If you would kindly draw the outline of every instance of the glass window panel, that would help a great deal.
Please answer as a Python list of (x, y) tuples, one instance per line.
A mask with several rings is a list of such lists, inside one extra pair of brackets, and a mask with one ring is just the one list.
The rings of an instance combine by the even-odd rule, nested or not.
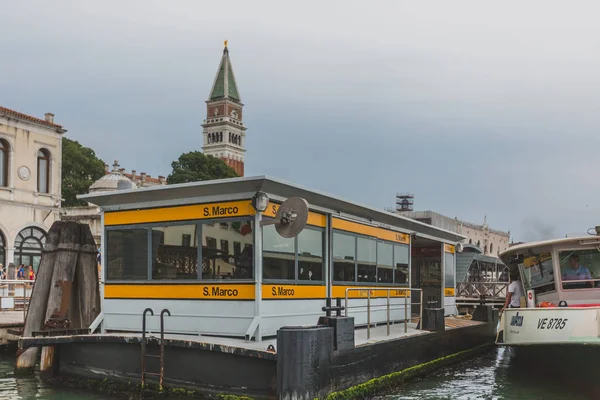
[(559, 252), (560, 267), (563, 289), (587, 289), (600, 287), (600, 251), (597, 249), (591, 249), (589, 250), (565, 251)]
[(455, 288), (455, 255), (452, 253), (448, 253), (444, 252), (444, 273), (445, 277), (444, 279), (446, 288)]
[(263, 227), (263, 279), (291, 280), (295, 280), (295, 253), (294, 238), (284, 238), (277, 233), (274, 225), (268, 225)]
[(376, 282), (376, 264), (377, 248), (375, 240), (363, 238), (359, 237), (357, 243), (357, 257), (358, 261), (357, 268), (357, 277), (359, 282)]
[(408, 285), (409, 277), (409, 246), (405, 245), (394, 245), (394, 283), (399, 284)]
[(198, 245), (197, 238), (198, 236), (197, 225), (178, 225), (152, 228), (152, 279), (160, 280), (181, 279), (198, 279)]
[(378, 282), (383, 283), (393, 283), (393, 245), (389, 243), (379, 242), (377, 244), (377, 278)]
[(348, 235), (334, 232), (333, 235), (333, 243), (334, 281), (351, 282), (355, 282), (355, 264), (356, 244), (356, 240), (355, 236)]
[(44, 158), (39, 158), (38, 161), (39, 170), (38, 171), (38, 191), (41, 193), (48, 193), (48, 160)]
[(303, 280), (324, 281), (323, 271), (324, 269), (323, 257), (324, 235), (324, 230), (318, 230), (306, 228), (297, 236), (298, 244), (298, 279)]
[(7, 186), (6, 177), (7, 179), (7, 173), (6, 169), (7, 165), (7, 151), (2, 148), (2, 144), (0, 141), (0, 186)]
[(553, 290), (555, 289), (554, 282), (555, 281), (554, 276), (552, 260), (552, 254), (548, 251), (543, 251), (538, 254), (531, 254), (523, 258), (519, 265), (519, 267), (522, 272), (524, 289), (536, 288), (536, 293), (542, 293)]
[(123, 229), (121, 230), (109, 230), (106, 232), (107, 240), (107, 280), (147, 280), (148, 271), (148, 233), (147, 229)]
[[(231, 222), (226, 220), (202, 224), (202, 279), (240, 279), (244, 280), (253, 278), (253, 237), (254, 227), (253, 220), (249, 220), (235, 221)], [(222, 225), (228, 224), (228, 229), (221, 228)]]

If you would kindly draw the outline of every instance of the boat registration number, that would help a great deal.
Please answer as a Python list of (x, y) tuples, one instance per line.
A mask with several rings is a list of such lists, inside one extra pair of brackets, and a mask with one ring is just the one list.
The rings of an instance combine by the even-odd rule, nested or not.
[(554, 330), (561, 330), (565, 327), (568, 320), (567, 318), (540, 318), (538, 321), (537, 329)]

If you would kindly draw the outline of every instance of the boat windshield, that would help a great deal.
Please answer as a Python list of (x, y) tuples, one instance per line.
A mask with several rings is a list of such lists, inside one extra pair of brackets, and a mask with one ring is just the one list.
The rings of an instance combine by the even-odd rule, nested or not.
[(588, 250), (559, 251), (562, 286), (565, 290), (576, 289), (583, 289), (600, 288), (600, 253), (599, 249), (586, 249)]
[(552, 257), (550, 252), (541, 252), (543, 253), (527, 256), (518, 264), (522, 272), (524, 288), (529, 289), (537, 289), (536, 292), (540, 293), (556, 289), (554, 288), (554, 273), (552, 265)]

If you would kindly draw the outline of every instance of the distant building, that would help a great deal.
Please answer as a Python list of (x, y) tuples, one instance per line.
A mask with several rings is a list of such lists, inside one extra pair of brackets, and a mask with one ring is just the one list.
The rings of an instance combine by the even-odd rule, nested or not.
[[(137, 175), (135, 169), (130, 173), (124, 173), (125, 169), (120, 167), (118, 161), (114, 161), (112, 170), (108, 172), (108, 166), (106, 166), (107, 174), (100, 178), (90, 186), (89, 193), (109, 192), (118, 190), (131, 189), (162, 185), (166, 185), (166, 180), (162, 175), (157, 178), (153, 178), (144, 173)], [(86, 206), (66, 207), (61, 210), (61, 220), (66, 221), (72, 221), (89, 225), (97, 245), (100, 249), (101, 243), (101, 228), (100, 211), (98, 207), (92, 204)]]
[(444, 229), (461, 234), (468, 238), (465, 242), (479, 247), (484, 255), (496, 256), (509, 247), (510, 232), (502, 231), (490, 228), (485, 217), (483, 224), (480, 225), (445, 216), (432, 211), (398, 211), (397, 213), (409, 218), (413, 219)]
[(44, 120), (0, 106), (0, 262), (5, 266), (10, 263), (32, 265), (37, 272), (47, 231), (54, 222), (60, 218), (61, 196), (62, 149), (62, 138), (66, 130), (60, 125), (54, 123), (54, 114), (46, 112)]
[(227, 165), (234, 169), (239, 176), (244, 176), (245, 136), (246, 127), (243, 122), (243, 106), (231, 63), (226, 41), (219, 67), (207, 102), (207, 116), (203, 124), (203, 150), (204, 154), (223, 159)]

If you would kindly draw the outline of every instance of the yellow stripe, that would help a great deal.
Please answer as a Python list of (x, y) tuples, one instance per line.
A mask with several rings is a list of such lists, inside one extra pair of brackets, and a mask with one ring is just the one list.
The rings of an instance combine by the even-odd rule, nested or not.
[(180, 284), (181, 285), (169, 284), (150, 285), (138, 284), (116, 285), (107, 284), (105, 287), (104, 297), (107, 299), (116, 298), (139, 299), (180, 299), (247, 300), (254, 300), (255, 296), (254, 284), (216, 284), (212, 285)]
[(445, 252), (454, 254), (455, 252), (455, 247), (454, 245), (444, 244), (444, 250)]
[[(309, 212), (307, 224), (313, 226), (326, 227), (326, 215), (320, 214), (313, 212)], [(262, 215), (269, 217), (275, 217), (276, 213), (279, 208), (280, 204), (270, 202), (267, 208)]]
[(325, 299), (326, 297), (326, 286), (322, 285), (317, 286), (301, 285), (275, 285), (263, 284), (262, 289), (262, 298), (265, 299)]
[(332, 218), (332, 228), (347, 231), (362, 234), (379, 238), (379, 239), (391, 241), (399, 243), (408, 244), (410, 243), (410, 235), (385, 229), (348, 221), (336, 218)]
[(242, 201), (202, 204), (171, 207), (145, 209), (128, 211), (108, 212), (105, 213), (104, 222), (104, 226), (146, 223), (173, 221), (177, 221), (244, 216), (254, 215), (255, 212), (249, 200)]
[[(332, 298), (345, 298), (347, 288), (356, 288), (356, 286), (332, 286)], [(347, 292), (349, 298), (368, 298), (368, 290), (351, 290)], [(406, 288), (399, 288), (396, 290), (390, 290), (390, 297), (401, 297), (410, 296), (410, 291)], [(370, 295), (371, 298), (387, 298), (387, 290), (373, 289)]]
[(444, 291), (444, 295), (449, 297), (454, 296), (455, 296), (455, 289), (453, 288), (445, 288)]

